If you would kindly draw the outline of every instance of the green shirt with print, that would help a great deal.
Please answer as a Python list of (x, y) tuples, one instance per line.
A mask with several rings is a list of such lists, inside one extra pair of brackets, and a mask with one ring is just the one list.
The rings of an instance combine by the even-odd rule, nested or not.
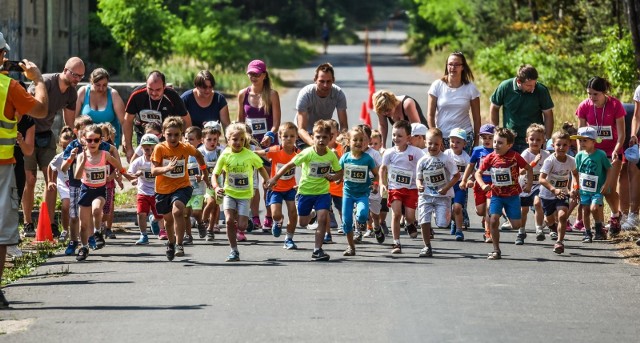
[(592, 153), (590, 154), (585, 151), (581, 151), (575, 156), (577, 170), (579, 175), (580, 187), (580, 194), (590, 194), (599, 193), (606, 179), (608, 169), (611, 168), (611, 163), (603, 150), (597, 149)]
[(331, 170), (337, 171), (341, 170), (338, 158), (334, 152), (328, 149), (326, 154), (322, 155), (318, 155), (313, 147), (308, 147), (292, 159), (296, 166), (302, 165), (302, 170), (298, 190), (298, 194), (305, 195), (320, 195), (329, 193), (329, 182), (326, 178)]
[(223, 170), (225, 173), (225, 181), (224, 186), (225, 194), (235, 199), (251, 199), (253, 196), (253, 178), (254, 170), (263, 166), (263, 162), (261, 158), (249, 149), (243, 148), (242, 152), (234, 153), (230, 148), (226, 148), (218, 160), (214, 169), (214, 174), (220, 174)]

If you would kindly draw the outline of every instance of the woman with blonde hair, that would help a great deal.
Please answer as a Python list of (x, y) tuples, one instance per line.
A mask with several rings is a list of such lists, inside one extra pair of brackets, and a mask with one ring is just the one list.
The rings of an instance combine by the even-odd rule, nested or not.
[(373, 94), (373, 99), (374, 109), (378, 116), (379, 130), (382, 135), (382, 146), (386, 149), (386, 145), (389, 123), (391, 126), (399, 120), (404, 120), (410, 123), (421, 123), (427, 126), (427, 122), (417, 101), (408, 95), (403, 95), (397, 96), (390, 91), (385, 90), (381, 90)]

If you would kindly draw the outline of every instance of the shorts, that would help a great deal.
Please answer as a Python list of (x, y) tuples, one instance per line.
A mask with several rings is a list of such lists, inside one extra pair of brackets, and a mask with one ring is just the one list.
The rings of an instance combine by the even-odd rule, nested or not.
[[(331, 195), (332, 202), (334, 207), (338, 209), (339, 213), (342, 214), (342, 211), (343, 197), (339, 196)], [(332, 210), (331, 207), (330, 210)]]
[(213, 188), (207, 188), (205, 194), (205, 199), (214, 199), (215, 197), (215, 192)]
[(496, 214), (501, 216), (503, 213), (503, 209), (509, 219), (513, 220), (517, 220), (521, 219), (521, 213), (520, 198), (518, 194), (513, 196), (504, 197), (496, 196), (492, 197), (490, 203), (489, 214), (492, 215)]
[(25, 170), (33, 171), (37, 171), (38, 168), (44, 172), (51, 161), (52, 161), (56, 154), (56, 139), (52, 134), (48, 147), (41, 148), (36, 146), (31, 156), (24, 156), (24, 166)]
[(190, 208), (193, 210), (202, 210), (204, 206), (204, 195), (192, 195), (187, 204), (186, 203), (186, 207)]
[(7, 164), (3, 165), (0, 165), (0, 179), (4, 180), (0, 184), (0, 202), (2, 205), (2, 210), (0, 210), (0, 245), (14, 245), (19, 243), (19, 232), (18, 228), (19, 222), (19, 210), (20, 200), (19, 200), (15, 177), (13, 164)]
[(412, 209), (416, 209), (418, 204), (418, 189), (412, 189), (402, 188), (400, 189), (394, 189), (388, 191), (388, 196), (387, 205), (391, 208), (391, 204), (395, 201), (401, 201), (403, 206)]
[(539, 195), (539, 188), (530, 193), (530, 195), (525, 197), (520, 197), (521, 208), (522, 207), (529, 207), (534, 205), (534, 203), (535, 197)]
[(113, 208), (115, 189), (115, 187), (108, 187), (107, 186), (106, 191), (105, 203), (103, 207), (103, 213), (107, 215), (111, 214)]
[(427, 196), (423, 195), (418, 198), (418, 224), (430, 224), (432, 216), (435, 215), (436, 225), (441, 228), (448, 227), (451, 221), (451, 198), (445, 197)]
[(250, 217), (250, 203), (251, 199), (236, 199), (229, 196), (224, 196), (223, 201), (223, 210), (232, 210), (237, 212), (239, 216)]
[(604, 203), (604, 199), (603, 195), (599, 193), (581, 192), (580, 193), (580, 204), (583, 205), (598, 205), (602, 206)]
[(315, 209), (316, 211), (323, 210), (330, 210), (331, 206), (331, 195), (328, 193), (324, 194), (318, 195), (306, 195), (298, 194), (296, 195), (297, 207), (297, 212), (299, 216), (306, 216), (310, 215), (312, 209)]
[(137, 213), (141, 213), (147, 215), (151, 212), (154, 216), (156, 220), (162, 218), (158, 213), (156, 209), (156, 202), (155, 197), (151, 195), (137, 194)]
[(473, 187), (474, 199), (476, 207), (482, 205), (486, 204), (487, 200), (491, 199), (492, 194), (490, 190), (486, 192), (481, 189), (477, 182), (475, 182)]
[[(382, 207), (382, 200), (380, 196), (378, 195), (369, 197), (369, 208), (370, 212), (376, 215), (379, 215), (381, 211)], [(386, 200), (385, 203), (386, 205)]]
[(101, 197), (106, 199), (106, 186), (96, 187), (90, 187), (82, 184), (80, 188), (80, 193), (78, 203), (79, 206), (86, 207), (91, 207), (94, 200)]
[(179, 201), (186, 205), (191, 197), (193, 189), (192, 185), (187, 187), (181, 188), (169, 194), (160, 194), (156, 193), (155, 197), (156, 201), (156, 208), (159, 214), (167, 214), (172, 212), (173, 202)]
[(273, 191), (271, 190), (267, 191), (267, 206), (275, 204), (282, 204), (284, 200), (287, 202), (291, 201), (295, 201), (295, 198), (298, 191), (294, 188), (287, 191)]
[(467, 202), (468, 193), (467, 189), (463, 190), (459, 187), (460, 183), (461, 182), (457, 182), (454, 186), (454, 192), (453, 203), (456, 203), (465, 206)]
[(58, 179), (56, 183), (57, 185), (57, 191), (61, 200), (65, 199), (69, 199), (70, 197), (69, 191), (69, 187), (67, 183), (62, 182), (59, 180)]
[(553, 214), (557, 211), (558, 208), (563, 207), (567, 208), (568, 210), (569, 204), (568, 199), (557, 199), (559, 198), (551, 199), (547, 199), (541, 198), (544, 214), (545, 216), (549, 216)]
[(382, 198), (380, 201), (380, 213), (388, 213), (389, 211), (388, 203), (388, 199), (386, 198)]
[(79, 218), (79, 205), (80, 191), (80, 187), (69, 186), (69, 190), (70, 208), (69, 210), (70, 218)]

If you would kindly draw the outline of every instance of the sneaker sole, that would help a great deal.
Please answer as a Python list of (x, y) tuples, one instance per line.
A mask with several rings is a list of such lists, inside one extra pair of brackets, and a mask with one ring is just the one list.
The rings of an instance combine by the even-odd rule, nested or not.
[(316, 258), (312, 257), (312, 261), (328, 261), (330, 260), (330, 256), (322, 256), (324, 257)]

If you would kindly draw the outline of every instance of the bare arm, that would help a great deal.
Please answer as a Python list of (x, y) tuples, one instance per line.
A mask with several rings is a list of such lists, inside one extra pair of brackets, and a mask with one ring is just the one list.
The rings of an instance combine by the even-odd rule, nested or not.
[(26, 131), (26, 135), (20, 139), (21, 135), (19, 133), (18, 136), (18, 143), (22, 152), (25, 156), (31, 156), (33, 153), (35, 146), (35, 126), (33, 126)]
[(81, 179), (83, 175), (85, 167), (87, 150), (85, 150), (79, 157), (78, 155), (77, 168), (74, 176), (77, 179)]
[(43, 119), (48, 115), (48, 95), (46, 87), (40, 71), (36, 65), (26, 59), (22, 59), (22, 64), (19, 64), (24, 71), (23, 73), (25, 77), (32, 81), (35, 88), (34, 96), (36, 103), (30, 111), (30, 115), (34, 118)]
[(185, 129), (190, 127), (192, 126), (192, 122), (190, 114), (187, 112), (188, 113), (184, 116), (182, 116), (182, 118), (185, 124)]
[(229, 126), (231, 121), (230, 120), (229, 110), (227, 105), (225, 105), (220, 111), (220, 120), (224, 131)]
[(428, 104), (427, 121), (428, 125), (431, 129), (436, 127), (436, 123), (435, 119), (437, 106), (437, 97), (429, 93), (428, 98)]
[[(553, 132), (554, 126), (554, 122), (553, 111), (554, 110), (550, 109), (549, 110), (543, 111), (544, 122), (545, 130), (545, 138), (547, 139), (551, 138), (551, 136)], [(623, 122), (623, 126), (624, 128), (624, 124)]]
[(176, 166), (178, 157), (176, 156), (175, 156), (170, 159), (169, 165), (162, 167), (160, 162), (152, 161), (151, 172), (152, 176), (156, 176), (164, 174), (170, 171)]
[(491, 103), (490, 108), (491, 123), (496, 126), (500, 125), (499, 124), (499, 120), (500, 106)]
[[(121, 127), (124, 127), (125, 117), (125, 105), (117, 90), (113, 89), (112, 90), (112, 98), (113, 108)], [(121, 142), (117, 142), (121, 144), (123, 143)]]
[(460, 172), (457, 172), (452, 178), (443, 188), (439, 190), (439, 192), (441, 195), (445, 195), (449, 190), (452, 187), (459, 181), (461, 176)]
[(464, 190), (465, 189), (470, 187), (467, 183), (471, 181), (469, 179), (473, 173), (475, 168), (475, 166), (473, 163), (469, 163), (466, 168), (461, 180), (460, 188)]
[(245, 122), (245, 119), (246, 115), (244, 111), (244, 99), (246, 91), (244, 90), (240, 90), (237, 96), (238, 106), (238, 112), (237, 121), (240, 122)]
[(386, 144), (388, 129), (388, 122), (387, 117), (384, 116), (380, 114), (377, 114), (378, 118), (378, 128), (381, 133), (382, 137), (382, 139), (381, 144), (383, 148), (386, 148)]
[(631, 127), (630, 137), (630, 141), (629, 144), (632, 145), (638, 144), (638, 142), (637, 133), (639, 128), (640, 122), (640, 102), (636, 101), (634, 101), (634, 112)]
[(616, 125), (617, 133), (618, 135), (617, 140), (612, 157), (612, 162), (615, 162), (619, 160), (618, 152), (624, 150), (624, 143), (626, 136), (625, 126), (625, 122), (624, 117), (621, 117), (616, 119)]
[(82, 107), (84, 103), (84, 99), (85, 95), (86, 87), (80, 87), (77, 92), (77, 99), (76, 104), (75, 115), (76, 117), (80, 116)]
[(406, 114), (410, 123), (421, 123), (421, 120), (419, 114), (417, 110), (416, 103), (413, 99), (409, 99), (409, 101), (404, 101), (403, 105), (404, 107), (404, 111)]
[(66, 125), (73, 128), (76, 115), (75, 116), (75, 111), (67, 108), (64, 108), (63, 110), (63, 114), (65, 125)]
[(307, 144), (309, 145), (313, 145), (313, 140), (309, 133), (306, 131), (307, 121), (308, 120), (307, 113), (302, 112), (298, 112), (296, 116), (296, 118), (298, 129), (298, 134), (299, 138)]
[(480, 103), (480, 99), (478, 96), (478, 98), (471, 100), (470, 104), (471, 106), (471, 112), (473, 124), (474, 136), (474, 142), (477, 144), (479, 141), (479, 131), (481, 126)]
[(135, 114), (125, 113), (124, 118), (124, 122), (122, 127), (124, 136), (123, 148), (126, 154), (127, 160), (131, 160), (134, 153), (133, 146), (132, 148), (133, 125)]
[(340, 127), (340, 130), (349, 130), (347, 113), (346, 109), (344, 110), (337, 110), (338, 119)]

